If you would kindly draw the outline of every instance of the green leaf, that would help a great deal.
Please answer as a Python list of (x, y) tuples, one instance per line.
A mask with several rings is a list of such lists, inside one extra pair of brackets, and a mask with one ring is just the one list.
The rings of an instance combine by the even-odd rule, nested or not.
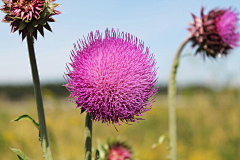
[(44, 9), (42, 13), (40, 15), (41, 19), (42, 18), (46, 17), (49, 13), (48, 9)]
[(60, 5), (56, 3), (50, 3), (49, 6), (52, 10), (53, 9), (57, 7), (58, 6)]
[(39, 19), (39, 21), (38, 21), (40, 25), (46, 25), (46, 21), (43, 19)]
[(96, 151), (95, 160), (98, 160), (100, 157), (98, 148)]
[(37, 20), (33, 20), (32, 23), (33, 26), (36, 27), (38, 26), (38, 21)]
[(152, 145), (152, 148), (155, 148), (163, 143), (166, 138), (166, 135), (164, 134), (160, 136), (157, 142)]
[(14, 148), (9, 148), (14, 152), (15, 152), (20, 160), (31, 160), (27, 157), (26, 157), (22, 151)]
[(97, 139), (97, 147), (99, 152), (99, 156), (100, 158), (98, 159), (103, 160), (105, 158), (107, 151), (100, 140), (101, 139)]
[(23, 119), (26, 119), (32, 122), (35, 126), (35, 128), (36, 126), (39, 131), (39, 124), (37, 123), (36, 122), (33, 118), (26, 114), (22, 115), (12, 121), (19, 121)]
[(50, 1), (51, 0), (45, 0), (45, 2), (47, 5)]
[(19, 26), (19, 30), (23, 30), (26, 26), (26, 23), (21, 21)]
[(44, 7), (44, 8), (48, 7), (48, 5), (50, 2), (50, 0), (45, 0)]
[(53, 14), (51, 13), (55, 10), (51, 8), (48, 8), (46, 9), (48, 14)]

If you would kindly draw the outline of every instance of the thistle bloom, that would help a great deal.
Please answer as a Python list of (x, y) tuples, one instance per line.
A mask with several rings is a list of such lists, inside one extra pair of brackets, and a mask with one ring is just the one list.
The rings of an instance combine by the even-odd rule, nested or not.
[(106, 29), (104, 38), (102, 38), (102, 34), (98, 31), (94, 34), (92, 31), (88, 36), (87, 40), (78, 40), (78, 45), (74, 44), (76, 50), (71, 52), (71, 59), (72, 63), (67, 68), (68, 73), (66, 79), (68, 83), (64, 86), (70, 91), (70, 97), (74, 97), (78, 108), (80, 108), (82, 113), (86, 110), (92, 118), (93, 121), (98, 121), (120, 125), (121, 122), (135, 122), (142, 119), (136, 117), (143, 115), (143, 113), (150, 110), (154, 99), (148, 99), (156, 94), (157, 90), (154, 86), (157, 82), (156, 75), (155, 60), (152, 54), (150, 54), (148, 47), (144, 53), (144, 44), (136, 38), (129, 34), (117, 32), (113, 29), (110, 31)]
[(199, 18), (192, 14), (194, 21), (194, 22), (188, 30), (190, 31), (191, 35), (191, 39), (193, 43), (193, 47), (197, 45), (198, 47), (196, 53), (200, 52), (204, 52), (208, 56), (216, 57), (216, 55), (221, 54), (219, 55), (223, 54), (227, 55), (229, 51), (230, 50), (237, 46), (238, 46), (239, 36), (240, 38), (239, 32), (237, 32), (238, 26), (237, 27), (238, 19), (238, 14), (230, 8), (228, 9), (214, 9), (210, 11), (207, 15), (204, 15), (204, 8), (202, 8), (201, 13), (201, 17)]
[(98, 143), (99, 157), (100, 160), (132, 160), (134, 158), (132, 150), (130, 146), (125, 142), (120, 141), (118, 138), (114, 139), (115, 140), (110, 141), (110, 139), (108, 139), (107, 144), (103, 145), (99, 140)]
[(107, 160), (131, 160), (132, 154), (131, 148), (124, 143), (117, 142), (119, 143), (114, 143), (109, 145), (109, 150), (107, 156)]
[(19, 34), (22, 34), (22, 41), (26, 36), (28, 34), (32, 34), (37, 40), (37, 32), (38, 30), (43, 37), (44, 35), (43, 27), (50, 31), (52, 31), (50, 26), (49, 26), (48, 22), (56, 22), (54, 18), (52, 18), (53, 15), (57, 15), (62, 13), (54, 9), (59, 5), (55, 3), (52, 3), (56, 0), (3, 0), (4, 5), (0, 7), (0, 11), (1, 9), (6, 14), (2, 21), (10, 23), (11, 29), (11, 33), (13, 33), (18, 30), (19, 30)]

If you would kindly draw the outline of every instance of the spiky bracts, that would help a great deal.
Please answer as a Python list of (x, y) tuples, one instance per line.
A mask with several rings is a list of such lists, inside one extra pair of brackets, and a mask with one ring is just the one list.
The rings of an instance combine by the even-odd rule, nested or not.
[(234, 13), (236, 12), (230, 8), (228, 9), (220, 9), (222, 10), (216, 9), (218, 8), (212, 10), (206, 15), (204, 15), (204, 8), (202, 8), (201, 13), (201, 17), (199, 18), (192, 14), (194, 21), (190, 28), (188, 30), (190, 31), (191, 35), (191, 39), (193, 43), (192, 47), (197, 46), (198, 46), (196, 53), (202, 52), (204, 53), (208, 56), (216, 57), (216, 55), (221, 54), (228, 54), (229, 50), (233, 49), (234, 47), (238, 46), (239, 36), (240, 36), (238, 30), (237, 32), (238, 26), (237, 27), (238, 19), (238, 13)]
[(134, 157), (132, 148), (128, 145), (126, 141), (120, 141), (119, 139), (115, 139), (111, 141), (109, 138), (107, 144), (104, 145), (100, 142), (98, 142), (98, 149), (100, 153), (100, 160), (133, 160)]
[(79, 40), (77, 45), (74, 44), (76, 50), (71, 52), (71, 59), (72, 63), (67, 68), (66, 79), (68, 83), (64, 86), (70, 91), (70, 97), (74, 98), (78, 108), (80, 108), (82, 113), (86, 110), (94, 121), (102, 121), (102, 123), (116, 124), (120, 126), (120, 122), (135, 122), (142, 119), (136, 117), (143, 115), (143, 113), (150, 110), (154, 99), (148, 99), (156, 94), (157, 90), (154, 86), (157, 82), (156, 75), (155, 60), (152, 54), (150, 54), (148, 47), (144, 53), (144, 44), (136, 38), (129, 34), (117, 32), (113, 28), (110, 32), (107, 28), (103, 39), (101, 32), (96, 31), (95, 35), (92, 31), (88, 36), (87, 40)]
[(26, 34), (30, 34), (33, 35), (37, 40), (37, 32), (39, 31), (42, 36), (44, 36), (44, 32), (43, 27), (50, 31), (52, 31), (50, 26), (49, 26), (48, 22), (56, 22), (56, 20), (51, 16), (60, 14), (62, 13), (54, 9), (59, 5), (55, 3), (52, 3), (56, 0), (3, 0), (4, 4), (0, 9), (1, 10), (6, 14), (2, 21), (10, 23), (11, 29), (11, 33), (13, 33), (18, 30), (19, 30), (19, 34), (22, 34), (22, 41), (28, 35)]

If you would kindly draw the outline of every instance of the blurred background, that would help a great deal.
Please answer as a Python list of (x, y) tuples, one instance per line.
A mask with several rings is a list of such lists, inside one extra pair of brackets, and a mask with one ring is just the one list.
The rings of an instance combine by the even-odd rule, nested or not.
[[(210, 1), (204, 0), (195, 1), (187, 0), (153, 0), (149, 1), (123, 0), (104, 0), (100, 1), (92, 0), (85, 1), (79, 0), (57, 0), (56, 2), (62, 4), (58, 10), (65, 13), (54, 17), (59, 22), (50, 24), (54, 33), (46, 31), (45, 38), (39, 37), (35, 44), (36, 53), (41, 82), (43, 85), (42, 89), (51, 148), (54, 159), (63, 160), (70, 160), (81, 159), (83, 153), (84, 115), (80, 115), (80, 110), (75, 108), (74, 104), (68, 101), (68, 91), (61, 85), (65, 82), (63, 78), (66, 64), (70, 62), (70, 52), (77, 40), (87, 36), (89, 32), (97, 30), (104, 32), (106, 28), (128, 32), (144, 41), (146, 47), (150, 47), (150, 52), (154, 53), (157, 63), (159, 92), (156, 96), (156, 101), (152, 109), (144, 115), (145, 120), (131, 126), (125, 125), (117, 127), (118, 133), (113, 126), (109, 127), (105, 124), (93, 123), (93, 147), (97, 147), (97, 138), (104, 142), (110, 137), (120, 136), (122, 140), (126, 140), (132, 146), (137, 157), (142, 160), (157, 160), (166, 159), (168, 151), (166, 142), (152, 150), (151, 145), (157, 141), (158, 137), (168, 132), (167, 101), (167, 87), (173, 58), (177, 49), (183, 40), (189, 36), (186, 29), (192, 21), (191, 13), (200, 16), (200, 8), (205, 6), (205, 13), (214, 8), (233, 8), (240, 13), (240, 5), (239, 0), (214, 0)], [(215, 59), (209, 58), (204, 59), (201, 55), (194, 56), (195, 51), (189, 43), (183, 51), (177, 76), (178, 91), (177, 95), (178, 141), (178, 154), (179, 160), (233, 160), (240, 159), (240, 73), (240, 47), (233, 50), (228, 56)], [(19, 148), (30, 158), (37, 160), (43, 159), (37, 130), (29, 121), (9, 122), (22, 114), (28, 114), (37, 120), (37, 113), (33, 93), (31, 74), (27, 51), (26, 40), (22, 41), (17, 32), (10, 35), (9, 23), (0, 23), (1, 34), (0, 39), (0, 148), (1, 159), (6, 160), (18, 159), (8, 147)], [(0, 18), (4, 18), (4, 14), (0, 12)]]

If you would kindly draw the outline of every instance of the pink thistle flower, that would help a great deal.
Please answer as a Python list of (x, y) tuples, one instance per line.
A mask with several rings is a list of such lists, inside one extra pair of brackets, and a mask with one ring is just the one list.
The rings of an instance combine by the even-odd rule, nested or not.
[(19, 30), (19, 34), (22, 34), (22, 41), (26, 36), (28, 34), (33, 34), (36, 40), (37, 38), (37, 32), (38, 30), (43, 37), (44, 35), (43, 27), (50, 31), (52, 31), (48, 23), (49, 22), (55, 22), (55, 19), (52, 18), (53, 15), (57, 15), (62, 13), (54, 9), (59, 5), (55, 3), (52, 3), (56, 0), (3, 0), (4, 5), (0, 8), (6, 15), (3, 19), (2, 21), (5, 22), (9, 22), (12, 27), (11, 32), (12, 33), (13, 33), (18, 30)]
[(104, 38), (102, 38), (102, 34), (98, 31), (94, 34), (92, 31), (88, 36), (87, 40), (78, 40), (78, 47), (74, 44), (75, 51), (71, 51), (71, 59), (72, 63), (67, 68), (68, 73), (66, 79), (68, 83), (64, 86), (70, 91), (70, 97), (73, 97), (76, 102), (78, 108), (80, 108), (82, 113), (86, 110), (94, 121), (99, 121), (120, 125), (120, 122), (135, 122), (142, 119), (136, 117), (144, 115), (143, 113), (150, 110), (154, 99), (148, 99), (156, 94), (157, 90), (154, 86), (157, 82), (156, 75), (155, 60), (152, 54), (150, 54), (148, 47), (144, 53), (144, 44), (136, 38), (129, 34), (117, 32), (113, 29), (110, 31), (106, 29)]
[(117, 138), (111, 141), (108, 138), (107, 144), (104, 145), (100, 142), (98, 142), (98, 146), (99, 156), (98, 158), (101, 160), (130, 160), (134, 159), (134, 155), (132, 149), (126, 142), (127, 141), (121, 141)]
[(197, 45), (198, 45), (198, 49), (197, 49), (196, 53), (200, 52), (204, 52), (208, 56), (216, 57), (216, 55), (221, 54), (219, 55), (223, 54), (227, 55), (229, 51), (239, 45), (238, 44), (238, 43), (240, 35), (237, 31), (238, 27), (237, 25), (238, 21), (238, 14), (231, 10), (231, 8), (227, 9), (221, 9), (223, 10), (215, 9), (211, 10), (207, 15), (204, 15), (204, 8), (202, 8), (201, 13), (201, 17), (199, 18), (192, 14), (193, 18), (194, 18), (194, 22), (188, 30), (190, 31), (191, 35), (191, 39), (193, 43), (193, 47)]
[(132, 153), (130, 147), (129, 147), (123, 143), (117, 143), (115, 144), (110, 144), (108, 154), (107, 160), (132, 160)]

